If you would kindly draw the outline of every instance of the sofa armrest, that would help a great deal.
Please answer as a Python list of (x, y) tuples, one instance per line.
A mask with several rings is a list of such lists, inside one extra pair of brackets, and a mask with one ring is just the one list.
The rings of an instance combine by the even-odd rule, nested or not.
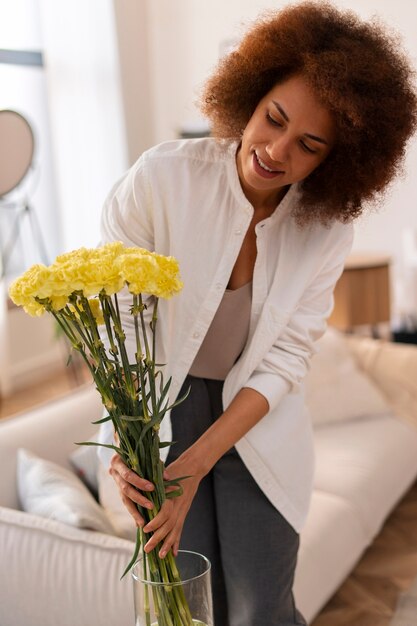
[(133, 585), (130, 574), (119, 580), (133, 553), (134, 543), (113, 536), (72, 527), (53, 520), (42, 518), (23, 512), (0, 507), (0, 605), (0, 626), (91, 626), (95, 624), (102, 626), (127, 626), (134, 623)]
[(417, 427), (417, 345), (393, 343), (385, 340), (347, 336), (348, 345), (359, 366), (375, 383), (380, 389), (393, 409), (396, 415)]
[(76, 392), (32, 410), (0, 421), (0, 506), (15, 508), (19, 507), (16, 485), (16, 450), (20, 447), (25, 447), (43, 458), (47, 459), (64, 466), (69, 467), (68, 456), (76, 448), (75, 441), (82, 441), (91, 437), (98, 428), (90, 423), (100, 418), (102, 414), (102, 404), (98, 393), (93, 386), (89, 385)]

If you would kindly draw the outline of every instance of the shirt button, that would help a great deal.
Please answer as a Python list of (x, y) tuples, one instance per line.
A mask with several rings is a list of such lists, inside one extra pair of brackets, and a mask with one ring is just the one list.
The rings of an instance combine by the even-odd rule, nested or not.
[(243, 232), (242, 231), (241, 229), (237, 229), (236, 231), (235, 229), (235, 235), (239, 235)]
[(218, 290), (222, 289), (223, 285), (221, 283), (217, 283), (216, 285), (216, 289)]
[(198, 332), (194, 332), (193, 334), (193, 338), (197, 339), (198, 338), (200, 337), (200, 333)]

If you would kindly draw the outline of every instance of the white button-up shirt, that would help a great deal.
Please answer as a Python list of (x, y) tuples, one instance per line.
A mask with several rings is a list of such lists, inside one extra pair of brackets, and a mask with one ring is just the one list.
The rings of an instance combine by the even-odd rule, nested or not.
[[(293, 185), (271, 216), (256, 225), (257, 255), (253, 276), (251, 322), (246, 348), (225, 379), (222, 403), (225, 410), (242, 387), (250, 387), (263, 394), (269, 404), (269, 413), (236, 444), (236, 449), (264, 493), (299, 533), (307, 515), (312, 487), (314, 460), (311, 423), (303, 398), (303, 379), (307, 373), (315, 342), (323, 333), (333, 305), (332, 292), (352, 243), (353, 227), (336, 221), (329, 227), (316, 224), (301, 228), (295, 222), (291, 211), (299, 200), (298, 185)], [(175, 400), (220, 302), (255, 211), (242, 191), (236, 167), (236, 143), (221, 143), (211, 139), (167, 141), (144, 153), (127, 173), (112, 189), (105, 204), (102, 220), (102, 242), (121, 239), (126, 245), (143, 247), (178, 259), (184, 287), (180, 294), (158, 304), (157, 343), (157, 362), (163, 364), (165, 382), (172, 376), (170, 399)], [(165, 415), (161, 429), (161, 440), (171, 440), (170, 415)], [(134, 356), (133, 326), (126, 310), (124, 323)], [(103, 433), (102, 440), (112, 435)]]

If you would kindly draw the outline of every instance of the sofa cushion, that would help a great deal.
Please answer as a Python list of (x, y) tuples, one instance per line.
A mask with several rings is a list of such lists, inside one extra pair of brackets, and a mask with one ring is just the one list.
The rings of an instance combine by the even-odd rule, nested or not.
[(52, 519), (81, 528), (87, 528), (105, 533), (115, 533), (104, 512), (83, 483), (70, 471), (50, 461), (44, 460), (25, 449), (19, 448), (18, 453), (17, 483), (21, 504), (24, 511)]
[(417, 474), (417, 430), (393, 416), (384, 417), (330, 425), (316, 430), (314, 436), (315, 441), (316, 467), (314, 482), (314, 488), (340, 497), (351, 503), (366, 534), (371, 539), (376, 535), (387, 515), (413, 482)]
[(134, 609), (131, 576), (120, 578), (133, 553), (134, 544), (113, 536), (76, 528), (21, 511), (0, 507), (0, 626), (91, 626), (95, 624), (102, 626), (126, 625), (134, 623)]
[(313, 426), (386, 414), (390, 408), (385, 398), (377, 386), (359, 367), (349, 348), (344, 335), (335, 329), (329, 327), (324, 335), (317, 343), (318, 353), (312, 358), (310, 370), (306, 378), (306, 403), (312, 417)]
[(397, 416), (417, 428), (417, 346), (390, 342), (368, 338), (349, 336), (347, 340), (347, 345), (361, 368), (381, 390)]

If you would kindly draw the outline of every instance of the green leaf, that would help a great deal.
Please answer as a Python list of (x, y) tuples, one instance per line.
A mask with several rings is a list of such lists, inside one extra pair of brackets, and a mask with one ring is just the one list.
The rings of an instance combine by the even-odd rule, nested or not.
[(140, 550), (141, 542), (140, 528), (137, 529), (136, 539), (136, 543), (134, 553), (131, 560), (125, 570), (120, 579), (121, 580), (122, 580), (124, 576), (128, 573), (135, 563)]
[(169, 390), (172, 380), (172, 378), (170, 378), (168, 382), (162, 390), (160, 397), (158, 401), (158, 410), (162, 405), (164, 400)]
[(181, 485), (179, 488), (173, 491), (171, 491), (165, 494), (166, 499), (171, 499), (182, 495), (183, 493), (183, 489)]
[(119, 455), (123, 455), (123, 450), (115, 445), (98, 443), (99, 442), (92, 442), (88, 441), (86, 442), (74, 442), (75, 445), (94, 446), (99, 446), (107, 448), (112, 449), (118, 453)]
[(142, 430), (142, 432), (140, 436), (140, 440), (142, 441), (147, 432), (156, 424), (160, 422), (161, 418), (159, 413), (157, 413), (150, 421), (145, 424)]
[(176, 443), (175, 441), (169, 442), (171, 441), (167, 441), (165, 442), (159, 442), (159, 448), (164, 448), (172, 445)]
[(189, 395), (191, 390), (191, 386), (190, 385), (187, 391), (183, 396), (179, 398), (170, 406), (164, 408), (164, 414), (167, 410), (171, 410), (178, 405), (184, 401)]
[(97, 425), (97, 424), (101, 424), (108, 421), (112, 419), (110, 415), (109, 415), (97, 420), (92, 422), (92, 424)]
[(176, 486), (180, 486), (180, 481), (187, 479), (192, 477), (192, 475), (189, 475), (180, 477), (170, 480), (164, 481), (164, 485), (165, 487)]

